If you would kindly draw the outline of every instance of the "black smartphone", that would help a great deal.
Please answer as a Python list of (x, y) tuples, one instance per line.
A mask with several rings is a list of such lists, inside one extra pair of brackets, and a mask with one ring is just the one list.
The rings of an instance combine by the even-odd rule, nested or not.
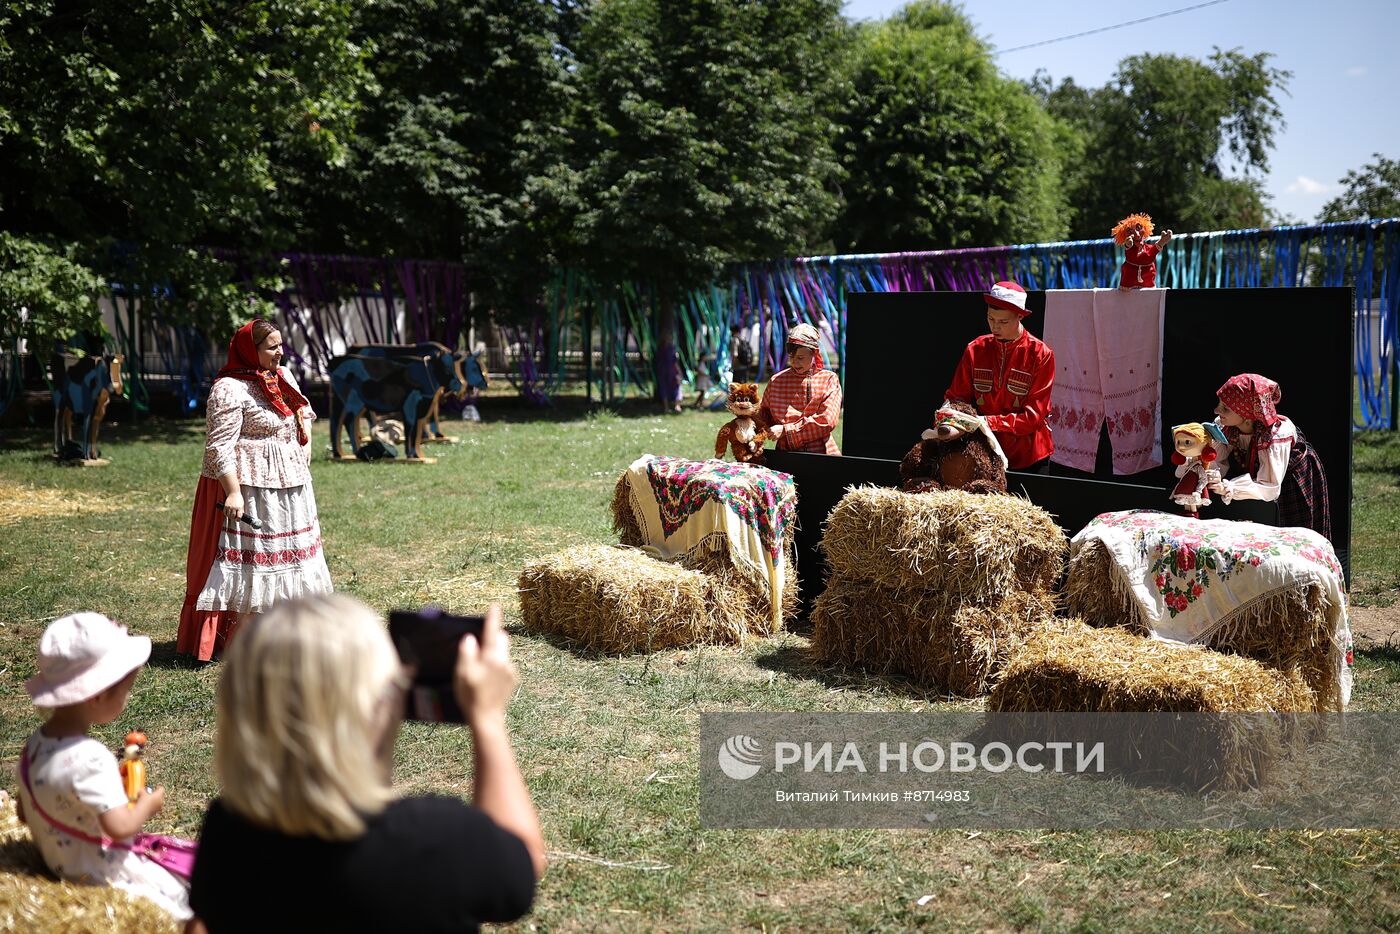
[(405, 718), (427, 722), (465, 723), (465, 717), (456, 700), (453, 688), (453, 678), (460, 642), (467, 633), (481, 639), (485, 622), (484, 615), (454, 615), (436, 607), (427, 607), (420, 610), (396, 610), (389, 613), (388, 631), (401, 660), (414, 673), (406, 695)]

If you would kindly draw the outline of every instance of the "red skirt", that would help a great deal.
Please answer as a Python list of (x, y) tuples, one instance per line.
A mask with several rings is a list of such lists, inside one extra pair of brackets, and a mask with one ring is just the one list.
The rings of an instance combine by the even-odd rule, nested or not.
[(223, 513), (214, 507), (225, 497), (219, 480), (201, 476), (197, 487), (191, 522), (189, 546), (187, 555), (186, 588), (177, 637), (177, 651), (207, 661), (223, 651), (237, 626), (238, 612), (224, 610), (197, 610), (195, 605), (208, 578), (216, 556), (223, 522)]

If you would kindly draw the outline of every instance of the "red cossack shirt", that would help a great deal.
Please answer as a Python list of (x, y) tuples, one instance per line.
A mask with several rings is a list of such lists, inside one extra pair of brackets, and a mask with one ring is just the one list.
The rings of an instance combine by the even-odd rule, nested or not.
[(1026, 330), (1022, 335), (1014, 341), (1001, 342), (988, 333), (972, 341), (965, 350), (946, 395), (946, 399), (972, 404), (984, 416), (1002, 447), (1012, 470), (1027, 467), (1051, 455), (1054, 450), (1050, 429), (1046, 423), (1055, 371), (1053, 350)]

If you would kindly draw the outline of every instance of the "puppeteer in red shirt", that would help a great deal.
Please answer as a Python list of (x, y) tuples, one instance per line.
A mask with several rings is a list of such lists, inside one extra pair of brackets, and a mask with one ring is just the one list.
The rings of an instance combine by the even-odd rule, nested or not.
[(1016, 340), (1002, 341), (989, 333), (972, 341), (965, 350), (946, 395), (946, 399), (971, 403), (986, 420), (1002, 447), (1011, 469), (1024, 469), (1051, 455), (1055, 449), (1047, 420), (1055, 370), (1053, 351), (1043, 342), (1023, 329)]

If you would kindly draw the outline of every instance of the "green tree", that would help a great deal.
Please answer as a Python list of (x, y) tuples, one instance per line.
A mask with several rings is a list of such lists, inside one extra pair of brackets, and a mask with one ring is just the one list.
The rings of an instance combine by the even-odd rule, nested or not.
[(573, 95), (569, 53), (559, 40), (561, 9), (544, 0), (382, 0), (362, 10), (354, 34), (357, 43), (368, 49), (376, 90), (365, 98), (347, 160), (325, 173), (310, 168), (289, 179), (288, 216), (302, 219), (300, 242), (319, 250), (463, 260), (473, 269), (474, 291), (509, 307), (529, 294), (528, 280), (540, 280), (551, 251), (542, 205), (567, 199), (567, 193), (552, 190), (569, 178), (560, 170), (565, 150), (564, 120)]
[(45, 358), (58, 341), (67, 341), (83, 333), (101, 331), (101, 324), (96, 298), (103, 286), (101, 279), (87, 267), (74, 262), (60, 251), (39, 243), (0, 232), (0, 335), (28, 338), (33, 353)]
[(711, 280), (727, 262), (791, 255), (820, 240), (838, 205), (833, 183), (840, 171), (831, 145), (835, 129), (830, 114), (839, 74), (831, 62), (841, 55), (846, 28), (836, 0), (794, 0), (784, 3), (714, 0), (669, 4), (656, 0), (607, 0), (593, 8), (579, 36), (579, 75), (582, 98), (576, 118), (574, 159), (577, 182), (569, 257), (603, 283), (652, 282), (660, 300), (662, 340), (671, 334), (671, 304), (682, 290)]
[(1400, 217), (1400, 161), (1389, 159), (1378, 153), (1374, 153), (1374, 162), (1364, 165), (1361, 169), (1349, 171), (1340, 182), (1344, 189), (1343, 194), (1325, 204), (1318, 217), (1319, 222), (1354, 220), (1375, 220)]
[[(20, 0), (0, 8), (0, 221), (0, 228), (34, 244), (50, 241), (74, 246), (71, 258), (108, 281), (175, 287), (169, 313), (213, 325), (243, 308), (241, 290), (228, 288), (230, 270), (195, 245), (263, 249), (290, 244), (269, 210), (277, 185), (276, 159), (293, 153), (323, 165), (342, 158), (364, 76), (360, 50), (349, 40), (354, 5), (346, 0), (269, 0), (229, 5), (201, 0), (152, 0), (139, 4), (108, 5), (86, 0)], [(61, 270), (37, 247), (21, 251), (35, 276)], [(46, 302), (35, 314), (55, 314), (60, 306)]]
[(1000, 75), (991, 60), (989, 47), (957, 5), (931, 0), (911, 3), (887, 20), (860, 27), (853, 60), (853, 89), (840, 118), (839, 152), (848, 177), (842, 186), (844, 205), (832, 237), (839, 247), (860, 252), (910, 250), (1022, 242), (1058, 238), (1066, 229), (1060, 165), (1075, 139), (1053, 121), (1023, 85)]
[(1082, 138), (1083, 159), (1067, 179), (1073, 214), (1070, 234), (1083, 238), (1104, 237), (1119, 218), (1136, 210), (1151, 213), (1160, 225), (1183, 231), (1260, 226), (1267, 218), (1262, 176), (1268, 169), (1268, 153), (1283, 122), (1276, 95), (1285, 92), (1290, 73), (1270, 66), (1268, 52), (1250, 56), (1238, 50), (1216, 50), (1207, 62), (1175, 55), (1138, 55), (1123, 59), (1114, 78), (1101, 89), (1083, 89), (1066, 80), (1058, 86), (1040, 77), (1031, 85), (1051, 113), (1072, 125)]

